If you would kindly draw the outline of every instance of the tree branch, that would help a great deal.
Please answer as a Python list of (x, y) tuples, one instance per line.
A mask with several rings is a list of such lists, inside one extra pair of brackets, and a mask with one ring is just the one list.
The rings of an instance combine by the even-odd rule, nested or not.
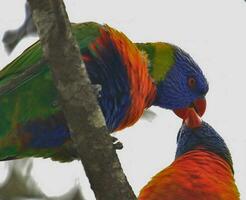
[(54, 80), (60, 96), (61, 103), (71, 134), (72, 139), (77, 146), (77, 150), (80, 156), (93, 190), (97, 199), (102, 200), (134, 200), (136, 198), (124, 174), (115, 150), (113, 147), (112, 140), (107, 131), (102, 113), (98, 105), (96, 95), (85, 70), (85, 66), (81, 62), (79, 49), (71, 32), (70, 25), (63, 1), (61, 0), (28, 0), (32, 9), (33, 19), (38, 31), (44, 54), (46, 60), (51, 64)]

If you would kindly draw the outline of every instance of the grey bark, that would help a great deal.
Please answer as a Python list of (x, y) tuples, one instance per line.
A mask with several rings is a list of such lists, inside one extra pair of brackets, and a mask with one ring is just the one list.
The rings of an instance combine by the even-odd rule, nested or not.
[(44, 197), (44, 194), (39, 189), (34, 181), (31, 176), (32, 160), (30, 159), (20, 159), (22, 160), (9, 161), (6, 163), (8, 167), (8, 176), (6, 181), (1, 185), (0, 192), (0, 199), (3, 200), (14, 200), (20, 198), (39, 198)]
[(26, 3), (25, 8), (25, 20), (23, 24), (18, 28), (14, 30), (10, 30), (6, 31), (4, 35), (2, 40), (4, 44), (4, 46), (7, 52), (8, 53), (10, 54), (14, 49), (21, 39), (27, 36), (32, 35), (37, 35), (37, 33), (35, 25), (33, 23), (31, 16), (31, 12), (30, 7), (28, 3)]
[(112, 143), (112, 139), (108, 133), (105, 125), (105, 121), (97, 101), (95, 90), (91, 84), (86, 72), (85, 67), (80, 58), (80, 54), (78, 46), (72, 34), (69, 20), (62, 0), (28, 0), (31, 7), (33, 20), (37, 29), (43, 49), (44, 55), (47, 61), (51, 64), (54, 80), (60, 96), (61, 103), (71, 134), (72, 139), (75, 143), (86, 173), (89, 179), (93, 191), (98, 200), (132, 200), (136, 199), (131, 187), (127, 181)]
[(8, 167), (8, 175), (7, 179), (0, 188), (0, 199), (3, 200), (28, 200), (26, 199), (38, 200), (84, 200), (83, 196), (81, 193), (79, 185), (77, 185), (65, 194), (61, 196), (57, 197), (50, 198), (45, 195), (40, 189), (37, 184), (32, 177), (31, 174), (32, 169), (33, 165), (32, 159), (18, 159), (20, 160), (9, 161), (5, 163)]

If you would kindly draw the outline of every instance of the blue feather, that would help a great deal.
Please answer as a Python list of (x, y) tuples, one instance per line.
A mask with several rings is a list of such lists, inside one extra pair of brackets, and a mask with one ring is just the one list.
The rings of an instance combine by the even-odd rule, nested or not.
[(90, 78), (92, 84), (99, 84), (103, 89), (100, 91), (98, 101), (104, 115), (107, 127), (111, 132), (115, 130), (119, 125), (123, 119), (131, 103), (131, 100), (129, 82), (127, 72), (124, 63), (112, 41), (108, 40), (108, 44), (101, 45), (97, 45), (97, 50), (96, 52), (91, 49), (81, 49), (82, 55), (92, 58), (87, 61), (85, 61), (85, 65)]
[(26, 147), (37, 148), (54, 148), (58, 147), (63, 144), (68, 140), (70, 139), (69, 129), (68, 128), (66, 124), (66, 121), (63, 115), (63, 113), (58, 113), (58, 114), (51, 116), (47, 119), (35, 119), (37, 120), (30, 121), (21, 128), (20, 134), (22, 138), (30, 138), (24, 143), (26, 143)]
[(183, 125), (179, 131), (179, 133), (177, 137), (177, 144), (178, 144), (176, 152), (176, 158), (180, 157), (181, 156), (187, 152), (199, 148), (212, 152), (218, 155), (224, 159), (231, 167), (233, 169), (232, 165), (232, 160), (230, 152), (222, 137), (208, 124), (206, 122), (202, 122), (202, 123), (201, 127), (193, 129), (189, 128), (184, 124)]
[[(208, 84), (206, 79), (198, 65), (195, 62), (188, 54), (179, 48), (175, 46), (172, 47), (175, 49), (174, 56), (174, 60), (175, 60), (174, 64), (171, 68), (167, 74), (165, 79), (158, 83), (157, 88), (157, 96), (154, 104), (161, 107), (174, 110), (174, 109), (187, 107), (195, 100), (200, 97), (204, 97), (208, 91)], [(188, 87), (187, 81), (189, 77), (195, 78), (196, 82), (196, 87), (192, 89)]]

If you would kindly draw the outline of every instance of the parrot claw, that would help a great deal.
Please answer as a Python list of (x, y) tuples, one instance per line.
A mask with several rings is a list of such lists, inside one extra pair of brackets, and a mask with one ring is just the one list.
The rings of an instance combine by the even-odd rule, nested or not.
[(99, 84), (93, 84), (92, 86), (94, 93), (95, 94), (100, 97), (100, 91), (102, 90), (102, 86)]
[(111, 136), (112, 138), (113, 145), (114, 149), (119, 150), (123, 149), (123, 144), (115, 137)]
[(157, 116), (157, 114), (153, 111), (149, 109), (146, 109), (143, 114), (142, 113), (141, 119), (143, 119), (149, 122), (152, 122)]

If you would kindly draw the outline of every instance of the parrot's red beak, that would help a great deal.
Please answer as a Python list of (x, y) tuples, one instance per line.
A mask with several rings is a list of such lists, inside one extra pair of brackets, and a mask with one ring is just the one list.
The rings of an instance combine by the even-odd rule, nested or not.
[(199, 127), (201, 125), (201, 121), (200, 117), (202, 117), (205, 112), (206, 108), (206, 102), (205, 98), (198, 98), (200, 99), (196, 99), (190, 106), (191, 107), (176, 109), (175, 108), (174, 113), (178, 116), (183, 119), (187, 126), (191, 128)]
[(196, 128), (201, 126), (202, 122), (201, 118), (200, 117), (197, 113), (194, 108), (189, 108), (187, 111), (187, 115), (185, 121), (184, 119), (184, 123), (185, 123), (187, 127), (192, 128)]

